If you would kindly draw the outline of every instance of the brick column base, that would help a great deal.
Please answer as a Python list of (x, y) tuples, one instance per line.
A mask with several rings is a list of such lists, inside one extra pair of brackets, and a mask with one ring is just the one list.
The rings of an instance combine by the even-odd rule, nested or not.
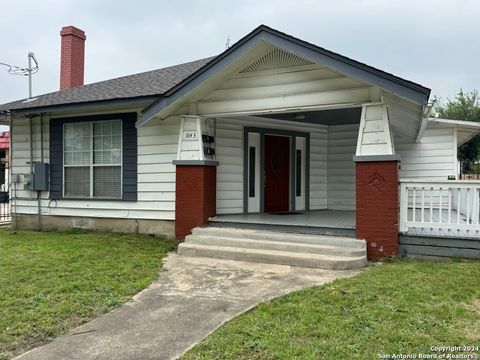
[(208, 218), (216, 215), (216, 166), (204, 165), (176, 165), (176, 172), (175, 227), (175, 238), (182, 241), (187, 235), (191, 234), (191, 230), (196, 227), (208, 224)]
[(398, 197), (399, 169), (399, 161), (368, 161), (366, 162), (356, 162), (356, 238), (367, 240), (367, 254), (369, 260), (378, 260), (383, 258), (396, 256), (398, 252), (398, 231), (399, 201)]

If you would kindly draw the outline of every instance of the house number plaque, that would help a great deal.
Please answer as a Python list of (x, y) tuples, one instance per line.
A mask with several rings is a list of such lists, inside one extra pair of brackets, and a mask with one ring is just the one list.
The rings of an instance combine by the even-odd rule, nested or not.
[(185, 131), (183, 134), (183, 140), (188, 141), (195, 141), (199, 138), (198, 137), (197, 131)]

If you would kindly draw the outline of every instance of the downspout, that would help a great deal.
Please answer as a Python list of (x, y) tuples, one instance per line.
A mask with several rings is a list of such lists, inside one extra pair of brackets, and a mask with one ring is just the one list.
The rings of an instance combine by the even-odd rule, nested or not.
[[(29, 136), (30, 140), (30, 165), (31, 183), (31, 187), (33, 191), (35, 191), (33, 188), (34, 171), (33, 152), (33, 134), (34, 136), (33, 128), (33, 124), (32, 115), (29, 118), (29, 126), (30, 132)], [(41, 191), (36, 191), (37, 208), (37, 230), (42, 231), (41, 203)], [(43, 132), (41, 128), (40, 135), (42, 144), (41, 146), (43, 147)], [(43, 123), (43, 116), (41, 113), (40, 117), (41, 127)], [(41, 153), (42, 157), (42, 163), (43, 161), (43, 148)]]
[(415, 139), (415, 143), (416, 142), (420, 141), (426, 128), (428, 124), (428, 121), (434, 106), (436, 99), (433, 100), (433, 101), (425, 106), (425, 104), (422, 108), (422, 117), (421, 124), (419, 130)]
[[(10, 192), (12, 181), (15, 178), (12, 173), (13, 171), (13, 120), (14, 116), (13, 113), (10, 113), (9, 128), (10, 134), (10, 138), (9, 161), (9, 192)], [(12, 203), (10, 203), (11, 211), (13, 207), (14, 230), (18, 229), (17, 228), (16, 204), (16, 189), (17, 181), (13, 181), (13, 205), (12, 207)], [(10, 201), (12, 201), (11, 198)]]
[[(30, 151), (30, 174), (31, 180), (30, 178), (31, 183), (30, 184), (32, 192), (33, 190), (33, 176), (34, 178), (33, 172), (34, 174), (33, 167), (34, 169), (33, 160), (33, 125), (32, 116), (30, 116), (29, 119), (29, 133), (30, 147), (29, 145)], [(37, 193), (37, 223), (38, 231), (40, 228), (40, 209), (38, 204), (39, 198), (38, 191)]]
[[(38, 227), (40, 231), (43, 231), (43, 224), (41, 210), (41, 190), (37, 190), (37, 198), (38, 218)], [(44, 163), (44, 148), (43, 127), (43, 114), (40, 114), (40, 143), (41, 159), (41, 163)]]
[(29, 139), (30, 145), (29, 143), (30, 161), (30, 173), (32, 176), (33, 172), (33, 125), (32, 118), (30, 115), (29, 120)]

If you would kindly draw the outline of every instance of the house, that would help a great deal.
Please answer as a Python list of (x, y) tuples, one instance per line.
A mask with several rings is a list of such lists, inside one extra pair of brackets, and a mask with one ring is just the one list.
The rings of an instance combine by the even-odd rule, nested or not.
[[(479, 124), (475, 123), (430, 118), (430, 89), (262, 25), (217, 56), (169, 67), (91, 84), (83, 85), (85, 32), (73, 27), (62, 28), (61, 91), (1, 105), (4, 122), (11, 124), (13, 224), (16, 228), (63, 229), (74, 227), (148, 233), (184, 239), (196, 228), (194, 234), (198, 240), (182, 244), (184, 253), (208, 255), (214, 247), (210, 240), (216, 238), (219, 256), (232, 258), (235, 251), (227, 247), (227, 240), (245, 249), (240, 253), (262, 254), (266, 260), (265, 242), (253, 243), (258, 248), (247, 248), (247, 236), (254, 236), (255, 228), (266, 239), (288, 233), (288, 245), (302, 233), (313, 246), (303, 245), (306, 253), (320, 251), (318, 246), (337, 244), (336, 256), (353, 249), (340, 248), (352, 237), (351, 246), (367, 251), (369, 260), (405, 254), (480, 256), (479, 182), (457, 180), (457, 147), (479, 132)], [(326, 243), (316, 243), (312, 240), (316, 235)]]

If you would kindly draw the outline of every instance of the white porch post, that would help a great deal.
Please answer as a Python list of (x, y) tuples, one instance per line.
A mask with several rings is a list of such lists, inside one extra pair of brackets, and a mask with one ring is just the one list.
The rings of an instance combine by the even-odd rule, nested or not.
[(207, 225), (209, 218), (216, 215), (216, 168), (218, 164), (215, 160), (214, 120), (195, 116), (182, 116), (178, 142), (177, 159), (173, 162), (176, 167), (175, 219), (175, 235), (177, 239), (182, 240), (189, 234), (194, 227)]

